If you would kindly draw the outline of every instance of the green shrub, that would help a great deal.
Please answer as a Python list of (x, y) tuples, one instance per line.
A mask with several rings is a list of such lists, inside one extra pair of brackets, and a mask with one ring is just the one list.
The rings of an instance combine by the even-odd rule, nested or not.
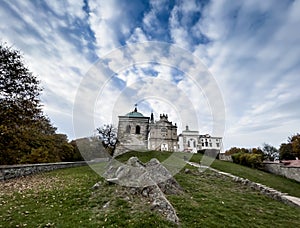
[(240, 164), (240, 157), (242, 153), (240, 152), (238, 153), (232, 154), (231, 156), (234, 163)]
[(260, 168), (262, 164), (263, 159), (263, 155), (261, 154), (248, 153), (240, 152), (241, 153), (236, 153), (232, 155), (232, 159), (234, 163), (246, 166), (253, 168)]
[(263, 160), (263, 155), (259, 154), (247, 154), (247, 166), (251, 167), (252, 168), (260, 168)]

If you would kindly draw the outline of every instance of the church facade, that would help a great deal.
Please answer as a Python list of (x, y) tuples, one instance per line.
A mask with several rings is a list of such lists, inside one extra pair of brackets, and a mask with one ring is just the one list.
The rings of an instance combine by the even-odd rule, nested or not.
[(173, 123), (168, 120), (168, 115), (166, 114), (161, 114), (159, 120), (155, 121), (154, 122), (153, 114), (152, 112), (149, 127), (148, 149), (150, 150), (171, 151), (177, 151), (177, 127), (176, 122), (173, 126)]
[(177, 126), (168, 120), (168, 116), (165, 114), (161, 114), (159, 120), (155, 121), (153, 113), (151, 113), (151, 117), (146, 117), (141, 113), (137, 111), (137, 106), (135, 109), (123, 116), (119, 116), (118, 131), (118, 137), (119, 143), (116, 149), (115, 154), (120, 154), (125, 152), (129, 150), (135, 150), (142, 151), (149, 150), (172, 151), (176, 151), (178, 147), (177, 140)]

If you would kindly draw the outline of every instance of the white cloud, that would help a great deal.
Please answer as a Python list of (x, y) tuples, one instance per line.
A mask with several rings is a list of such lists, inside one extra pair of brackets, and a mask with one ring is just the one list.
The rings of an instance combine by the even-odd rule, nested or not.
[(173, 42), (178, 45), (186, 49), (190, 49), (190, 45), (188, 41), (188, 39), (189, 35), (187, 30), (183, 27), (181, 27), (178, 16), (179, 10), (180, 10), (178, 6), (175, 6), (172, 10), (170, 19), (169, 20), (170, 28), (170, 32)]
[(129, 38), (127, 42), (127, 43), (131, 43), (144, 42), (149, 41), (149, 40), (146, 35), (140, 27), (137, 27)]
[[(2, 21), (6, 21), (10, 26), (3, 26), (1, 29), (1, 37), (10, 44), (12, 44), (24, 54), (25, 63), (32, 72), (41, 80), (41, 84), (44, 89), (41, 99), (44, 105), (44, 110), (54, 124), (59, 127), (59, 131), (66, 132), (72, 138), (72, 108), (75, 96), (76, 90), (81, 78), (90, 66), (90, 62), (85, 57), (76, 47), (60, 30), (67, 27), (68, 21), (58, 20), (56, 16), (48, 12), (44, 12), (40, 10), (36, 10), (35, 5), (30, 2), (21, 1), (18, 4), (10, 5), (15, 14), (11, 14), (7, 10), (2, 16)], [(70, 18), (83, 17), (83, 12), (80, 5), (70, 5), (65, 2), (64, 7), (59, 10), (66, 13)], [(66, 121), (67, 119), (67, 123), (61, 124)], [(57, 9), (54, 9), (58, 14)]]
[(72, 20), (75, 18), (77, 18), (84, 19), (86, 16), (84, 10), (83, 12), (84, 2), (85, 1), (81, 0), (75, 2), (71, 0), (67, 0), (65, 1), (48, 1), (47, 4), (57, 15), (62, 16), (60, 17), (66, 16)]
[(111, 51), (118, 47), (123, 46), (121, 40), (125, 41), (130, 38), (132, 30), (135, 30), (136, 34), (136, 38), (144, 38), (140, 30), (134, 27), (136, 17), (141, 9), (134, 6), (133, 2), (127, 3), (123, 1), (116, 0), (108, 1), (101, 1), (93, 0), (89, 2), (90, 9), (89, 20), (90, 27), (95, 35), (96, 41), (97, 53), (99, 57), (103, 57)]

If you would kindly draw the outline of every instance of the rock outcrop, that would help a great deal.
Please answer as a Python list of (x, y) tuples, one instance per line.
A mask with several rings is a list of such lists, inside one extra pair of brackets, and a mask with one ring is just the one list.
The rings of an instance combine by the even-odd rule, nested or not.
[(151, 209), (156, 210), (163, 214), (167, 219), (175, 223), (179, 223), (179, 219), (174, 208), (164, 195), (167, 194), (177, 194), (181, 192), (182, 188), (167, 169), (155, 158), (144, 164), (136, 157), (131, 157), (126, 164), (116, 162), (111, 164), (108, 168), (104, 175), (107, 181), (125, 186), (129, 188), (132, 194), (140, 194), (144, 197), (148, 197), (151, 202)]

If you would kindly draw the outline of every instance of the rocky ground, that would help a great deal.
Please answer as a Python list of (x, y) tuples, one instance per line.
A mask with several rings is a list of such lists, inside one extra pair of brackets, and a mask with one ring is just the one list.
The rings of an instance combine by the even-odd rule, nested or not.
[[(141, 195), (149, 199), (151, 203), (151, 210), (155, 210), (159, 212), (168, 220), (173, 222), (177, 224), (179, 223), (179, 219), (174, 208), (165, 196), (165, 194), (179, 194), (182, 192), (182, 188), (172, 176), (170, 172), (155, 158), (144, 164), (135, 157), (131, 157), (126, 164), (120, 163), (115, 163), (110, 165), (110, 166), (104, 175), (107, 181), (113, 183), (121, 185), (127, 187), (129, 192), (134, 195)], [(96, 188), (100, 185), (97, 183), (93, 188)]]

